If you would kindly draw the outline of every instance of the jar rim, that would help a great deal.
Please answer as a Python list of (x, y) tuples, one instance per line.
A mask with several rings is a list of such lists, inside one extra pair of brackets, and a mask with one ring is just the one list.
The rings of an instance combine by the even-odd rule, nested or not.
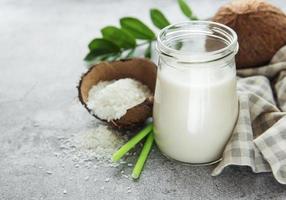
[[(223, 24), (215, 22), (209, 21), (201, 21), (198, 20), (194, 21), (189, 21), (173, 24), (170, 25), (164, 28), (158, 33), (157, 37), (157, 41), (156, 48), (159, 53), (170, 58), (176, 59), (181, 62), (192, 63), (200, 63), (211, 62), (222, 59), (226, 57), (233, 56), (237, 53), (238, 49), (237, 35), (235, 31), (229, 27)], [(192, 31), (187, 34), (195, 33), (199, 35), (204, 35), (213, 34), (214, 31), (218, 31), (221, 35), (225, 36), (225, 39), (219, 38), (217, 39), (225, 40), (226, 46), (213, 51), (196, 53), (192, 52), (191, 54), (182, 51), (168, 46), (164, 40), (169, 36), (167, 35), (170, 30), (174, 31), (168, 34), (175, 33), (176, 29), (180, 29), (176, 31), (180, 31), (184, 30), (187, 31)], [(213, 30), (210, 29), (207, 31), (199, 28), (200, 26), (204, 27), (213, 28)]]

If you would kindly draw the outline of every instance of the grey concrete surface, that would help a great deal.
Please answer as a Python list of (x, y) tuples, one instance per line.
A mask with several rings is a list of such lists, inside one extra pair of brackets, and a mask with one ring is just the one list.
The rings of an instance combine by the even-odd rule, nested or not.
[[(126, 174), (130, 174), (132, 169), (125, 163), (116, 168), (100, 165), (95, 160), (91, 163), (99, 167), (76, 167), (69, 156), (63, 158), (54, 156), (61, 152), (59, 137), (68, 138), (96, 125), (97, 121), (86, 112), (77, 100), (76, 86), (80, 76), (85, 70), (83, 58), (87, 52), (87, 44), (93, 37), (98, 36), (101, 27), (111, 24), (117, 24), (120, 17), (128, 15), (138, 17), (150, 24), (148, 9), (154, 7), (161, 8), (172, 22), (178, 22), (186, 19), (180, 13), (175, 0), (146, 0), (142, 1), (122, 0), (27, 0), (0, 0), (0, 200), (59, 199), (198, 199), (286, 199), (286, 186), (281, 185), (274, 179), (270, 173), (260, 174), (253, 174), (249, 169), (241, 167), (231, 167), (227, 169), (219, 177), (211, 177), (210, 173), (213, 167), (191, 167), (168, 161), (155, 149), (152, 153), (140, 180), (136, 182), (122, 176), (120, 172), (124, 170)], [(225, 0), (189, 0), (195, 13), (202, 19), (211, 16), (219, 6), (226, 2)], [(286, 11), (285, 0), (272, 0), (273, 2)], [(130, 157), (128, 162), (134, 162), (135, 158)], [(110, 181), (105, 180), (110, 177)]]

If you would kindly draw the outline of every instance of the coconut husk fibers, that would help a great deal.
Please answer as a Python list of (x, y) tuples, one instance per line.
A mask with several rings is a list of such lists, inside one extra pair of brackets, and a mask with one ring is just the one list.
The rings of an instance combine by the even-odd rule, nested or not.
[(80, 101), (89, 112), (98, 119), (106, 122), (118, 129), (133, 129), (138, 127), (144, 124), (147, 118), (152, 115), (153, 99), (152, 97), (147, 98), (143, 103), (139, 104), (132, 108), (128, 109), (126, 114), (117, 120), (112, 120), (109, 122), (94, 115), (92, 111), (87, 107), (88, 93), (92, 86), (97, 84), (100, 81), (107, 81), (116, 80), (124, 78), (131, 78), (136, 80), (147, 86), (154, 95), (155, 90), (156, 78), (156, 74), (157, 68), (155, 64), (150, 61), (146, 59), (140, 58), (132, 58), (134, 59), (123, 60), (111, 62), (104, 62), (97, 64), (93, 66), (82, 76), (78, 87), (79, 97)]
[(278, 8), (262, 0), (237, 0), (221, 7), (215, 15), (212, 20), (226, 25), (232, 28), (236, 31), (240, 48), (236, 58), (237, 68), (245, 68), (261, 66), (267, 64), (279, 49), (286, 44), (286, 14)]

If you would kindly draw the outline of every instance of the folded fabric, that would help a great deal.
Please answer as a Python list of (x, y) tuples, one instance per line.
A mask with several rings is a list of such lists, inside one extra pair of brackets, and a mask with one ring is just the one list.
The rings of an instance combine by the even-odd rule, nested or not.
[(254, 173), (267, 172), (272, 172), (277, 181), (282, 184), (286, 184), (286, 45), (274, 55), (269, 65), (256, 68), (238, 70), (238, 77), (237, 88), (240, 104), (240, 110), (237, 122), (231, 138), (225, 148), (221, 162), (215, 168), (211, 174), (215, 176), (220, 174), (224, 168), (230, 165), (249, 166)]

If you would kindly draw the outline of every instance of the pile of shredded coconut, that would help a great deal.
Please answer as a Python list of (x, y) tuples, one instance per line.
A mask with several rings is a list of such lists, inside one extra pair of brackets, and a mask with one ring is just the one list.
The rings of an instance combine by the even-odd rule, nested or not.
[(126, 113), (128, 109), (133, 107), (143, 102), (147, 98), (151, 95), (149, 88), (138, 81), (129, 78), (120, 79), (115, 81), (102, 81), (97, 84), (91, 88), (89, 92), (87, 106), (93, 111), (95, 115), (102, 119), (109, 121), (118, 119), (122, 117)]
[(95, 129), (92, 129), (86, 132), (80, 137), (79, 141), (79, 145), (81, 149), (90, 151), (94, 154), (97, 159), (107, 158), (111, 158), (112, 154), (127, 141), (127, 138), (121, 135), (120, 134), (120, 133), (116, 131), (111, 129), (104, 125), (101, 125)]
[(76, 163), (74, 164), (78, 166), (82, 164), (91, 165), (93, 160), (97, 160), (100, 163), (106, 163), (110, 165), (112, 164), (111, 161), (112, 154), (116, 152), (123, 144), (127, 142), (128, 138), (125, 136), (123, 136), (118, 132), (112, 129), (105, 125), (99, 124), (99, 126), (93, 129), (90, 129), (86, 131), (82, 132), (78, 134), (73, 137), (66, 140), (62, 140), (61, 144), (61, 148), (64, 154), (68, 156), (72, 156), (72, 160)]

